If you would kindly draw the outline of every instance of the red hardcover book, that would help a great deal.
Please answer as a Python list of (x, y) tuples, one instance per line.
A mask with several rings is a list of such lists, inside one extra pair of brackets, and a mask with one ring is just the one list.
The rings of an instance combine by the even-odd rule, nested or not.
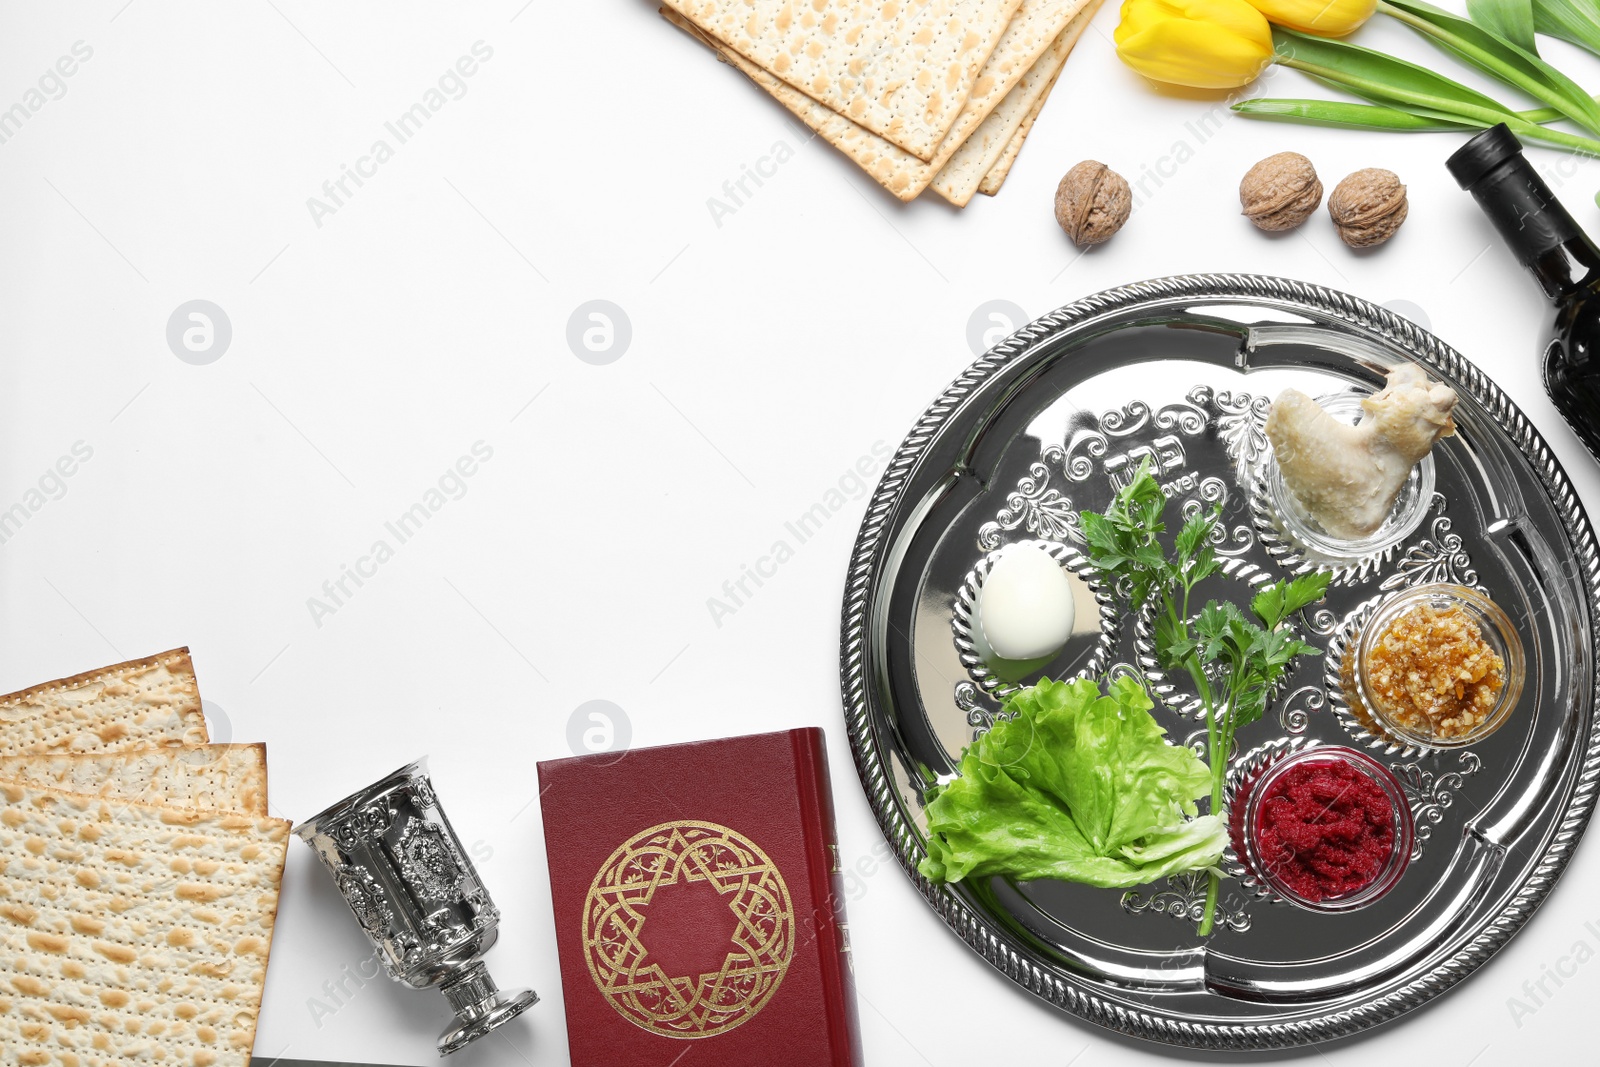
[(664, 1067), (705, 1063), (798, 1067), (862, 1067), (823, 732), (813, 728), (541, 762), (538, 769), (571, 1057), (573, 1067)]

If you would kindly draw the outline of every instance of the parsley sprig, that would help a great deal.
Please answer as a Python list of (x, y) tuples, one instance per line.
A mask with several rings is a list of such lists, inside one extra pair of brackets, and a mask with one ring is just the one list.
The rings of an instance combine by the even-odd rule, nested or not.
[[(1237, 730), (1262, 718), (1275, 685), (1289, 672), (1297, 656), (1320, 651), (1296, 637), (1289, 623), (1292, 615), (1324, 597), (1331, 575), (1319, 571), (1260, 587), (1250, 602), (1251, 620), (1233, 601), (1208, 601), (1196, 616), (1190, 609), (1195, 587), (1221, 569), (1211, 538), (1220, 518), (1220, 505), (1191, 513), (1174, 537), (1170, 555), (1160, 540), (1167, 531), (1163, 517), (1168, 501), (1146, 462), (1103, 513), (1082, 512), (1081, 523), (1091, 562), (1105, 575), (1135, 614), (1153, 604), (1155, 650), (1158, 663), (1167, 673), (1185, 672), (1194, 684), (1206, 716), (1212, 812), (1221, 814), (1228, 757)], [(1218, 874), (1211, 872), (1199, 934), (1211, 933), (1219, 887)]]

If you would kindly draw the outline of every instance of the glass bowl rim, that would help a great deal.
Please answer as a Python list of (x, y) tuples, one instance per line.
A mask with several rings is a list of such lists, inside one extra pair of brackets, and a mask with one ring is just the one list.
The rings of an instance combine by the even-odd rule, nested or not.
[[(1414, 533), (1426, 519), (1438, 482), (1432, 450), (1407, 473), (1408, 483), (1414, 471), (1418, 480), (1415, 504), (1396, 523), (1394, 508), (1376, 532), (1364, 538), (1343, 539), (1310, 525), (1314, 521), (1307, 515), (1285, 480), (1274, 449), (1265, 449), (1263, 473), (1268, 497), (1279, 520), (1291, 536), (1313, 551), (1330, 559), (1354, 562), (1369, 559), (1394, 549)], [(1345, 423), (1338, 410), (1352, 405), (1364, 417), (1363, 402), (1377, 393), (1344, 389), (1312, 398), (1317, 405)]]
[[(1352, 651), (1355, 657), (1353, 676), (1359, 700), (1380, 728), (1404, 742), (1430, 749), (1459, 749), (1481, 741), (1502, 727), (1520, 700), (1526, 677), (1525, 650), (1520, 636), (1507, 612), (1493, 600), (1474, 588), (1450, 582), (1431, 582), (1398, 592), (1381, 602), (1358, 636)], [(1447, 596), (1471, 612), (1492, 645), (1497, 638), (1504, 663), (1505, 679), (1493, 710), (1477, 728), (1457, 738), (1437, 738), (1397, 724), (1383, 704), (1374, 699), (1367, 676), (1366, 659), (1371, 642), (1409, 606)]]
[[(1253, 778), (1244, 797), (1245, 810), (1241, 826), (1243, 860), (1250, 873), (1275, 895), (1292, 905), (1315, 912), (1339, 913), (1364, 907), (1383, 897), (1398, 883), (1410, 864), (1414, 844), (1415, 822), (1409, 801), (1399, 780), (1389, 768), (1367, 753), (1342, 745), (1317, 745), (1301, 749), (1268, 766)], [(1295, 766), (1316, 761), (1346, 763), (1367, 775), (1388, 797), (1394, 818), (1394, 830), (1391, 854), (1385, 866), (1371, 882), (1357, 890), (1335, 897), (1314, 901), (1297, 893), (1268, 871), (1260, 856), (1256, 835), (1259, 806), (1267, 788)]]

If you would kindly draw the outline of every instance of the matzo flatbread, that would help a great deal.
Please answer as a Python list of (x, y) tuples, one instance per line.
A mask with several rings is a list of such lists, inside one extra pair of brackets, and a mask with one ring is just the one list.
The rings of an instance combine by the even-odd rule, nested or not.
[(983, 179), (1021, 130), (1024, 137), (1077, 42), (1099, 7), (1100, 0), (1088, 0), (1065, 25), (1049, 48), (1025, 74), (1017, 86), (1007, 96), (1006, 105), (992, 112), (942, 169), (930, 184), (934, 191), (956, 206), (964, 207), (978, 190)]
[(1019, 5), (1020, 0), (808, 0), (666, 0), (667, 6), (741, 56), (839, 114), (924, 161), (930, 161), (975, 88), (981, 70)]
[(1003, 185), (1031, 130), (1044, 104), (1060, 75), (1060, 70), (1036, 101), (1032, 109), (1012, 136), (1006, 147), (979, 184), (979, 192), (993, 197)]
[(229, 812), (262, 816), (268, 814), (266, 749), (264, 744), (235, 744), (227, 745), (195, 745), (106, 753), (0, 756), (0, 778), (114, 800), (181, 807), (199, 811)]
[(202, 744), (209, 740), (188, 648), (181, 648), (39, 685), (0, 698), (0, 755), (32, 753), (114, 751), (170, 744)]
[(234, 815), (189, 813), (0, 782), (0, 1052), (10, 1064), (97, 1067), (143, 1063), (188, 1067), (247, 1067), (249, 1063), (267, 966), (289, 826), (287, 821)]
[(738, 68), (833, 146), (838, 148), (899, 199), (910, 202), (932, 183), (950, 198), (964, 190), (968, 200), (987, 169), (985, 160), (999, 155), (1012, 131), (1019, 126), (1060, 68), (1087, 19), (1084, 9), (1098, 6), (1099, 0), (1025, 0), (979, 79), (983, 91), (971, 98), (931, 162), (926, 162), (824, 106), (704, 34), (668, 8), (662, 8), (663, 17), (714, 49), (722, 60)]
[[(940, 191), (960, 188), (983, 159), (998, 155), (1013, 130), (1019, 125), (1051, 73), (1063, 64), (1077, 35), (1075, 31), (1067, 41), (1068, 27), (1086, 25), (1087, 19), (1079, 20), (1083, 11), (1098, 6), (1099, 0), (1024, 0), (980, 75), (972, 95), (931, 163), (936, 169), (928, 185)], [(970, 180), (974, 188), (987, 168), (984, 164)]]

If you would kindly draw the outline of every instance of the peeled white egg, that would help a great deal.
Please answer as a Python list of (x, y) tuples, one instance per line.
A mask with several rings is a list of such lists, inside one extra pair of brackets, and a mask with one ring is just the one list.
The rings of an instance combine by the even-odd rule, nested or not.
[(983, 642), (997, 656), (1005, 660), (1024, 661), (1046, 658), (1063, 648), (1072, 634), (1076, 617), (1072, 587), (1064, 568), (1041, 545), (1021, 542), (1004, 548), (981, 585), (977, 600), (977, 627)]

